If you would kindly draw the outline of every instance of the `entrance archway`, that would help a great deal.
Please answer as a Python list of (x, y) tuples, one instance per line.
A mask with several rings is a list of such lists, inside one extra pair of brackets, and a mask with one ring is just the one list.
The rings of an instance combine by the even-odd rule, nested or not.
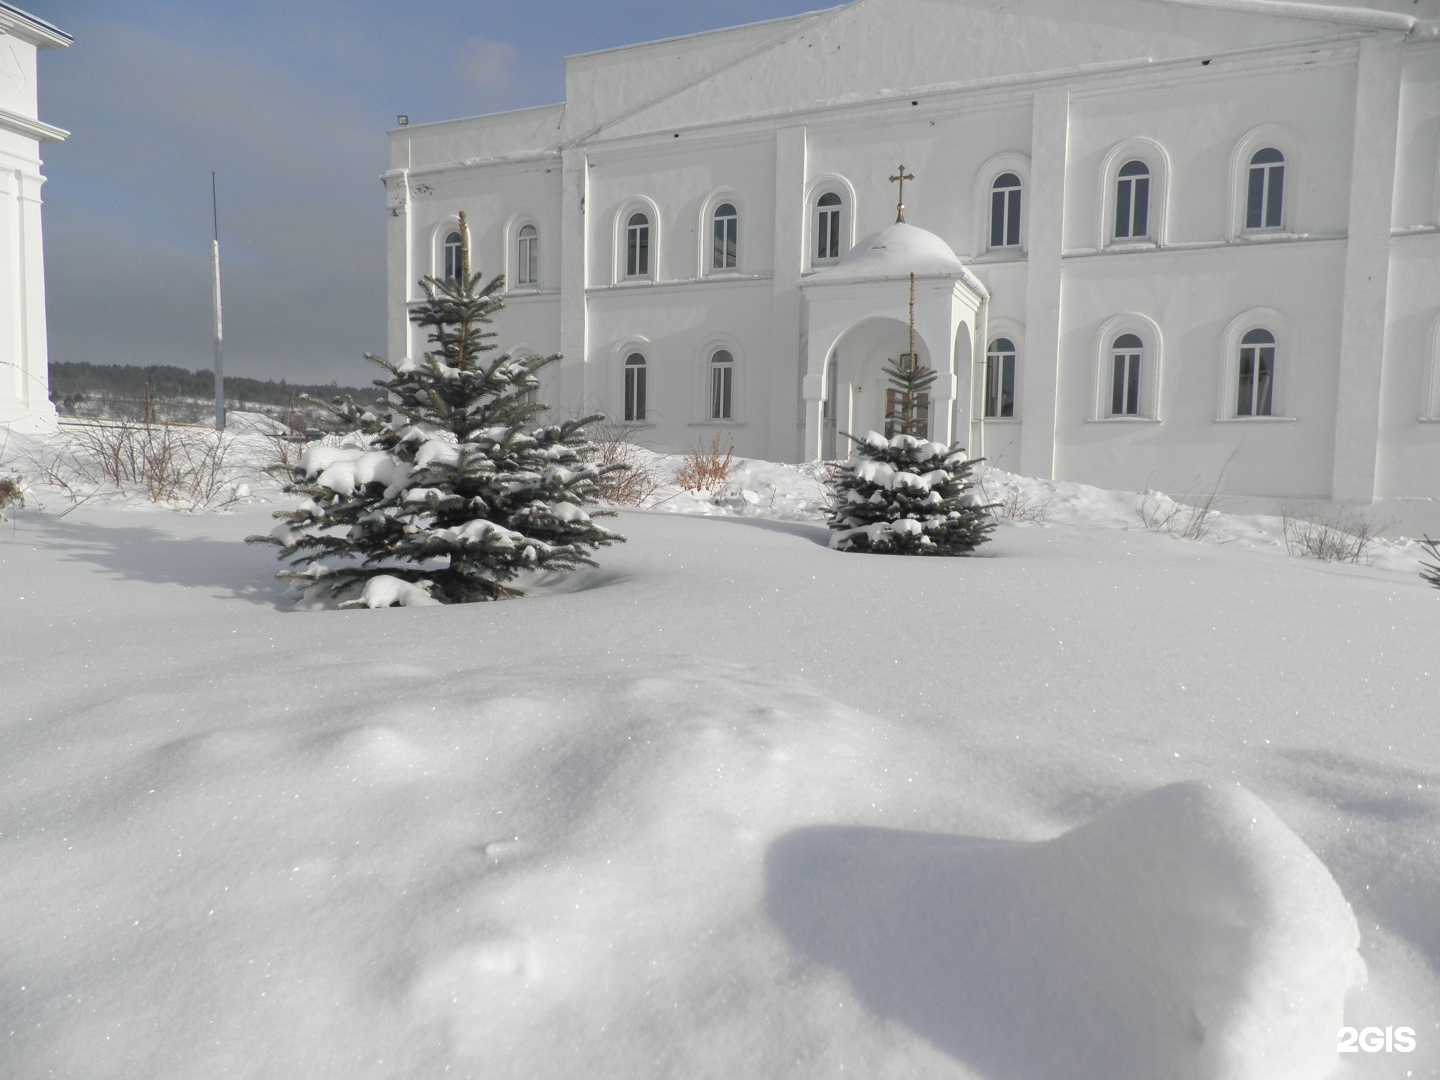
[[(827, 443), (833, 428), (835, 445), (824, 447), (828, 456), (849, 457), (850, 438), (862, 438), (868, 431), (884, 431), (886, 408), (886, 392), (890, 385), (885, 369), (888, 363), (905, 353), (909, 346), (909, 328), (905, 322), (888, 317), (873, 317), (854, 324), (841, 334), (831, 352), (828, 363), (825, 408)], [(918, 333), (915, 338), (915, 348), (920, 366), (933, 367), (930, 348)], [(935, 417), (932, 412), (931, 421), (933, 431)]]

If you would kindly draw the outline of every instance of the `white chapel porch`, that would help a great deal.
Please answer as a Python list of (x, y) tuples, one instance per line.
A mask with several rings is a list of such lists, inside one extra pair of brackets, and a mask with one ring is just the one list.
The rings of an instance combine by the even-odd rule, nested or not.
[(988, 292), (940, 237), (901, 220), (861, 240), (839, 263), (802, 281), (809, 325), (803, 388), (805, 415), (804, 456), (810, 461), (849, 456), (847, 437), (884, 429), (887, 384), (883, 365), (910, 350), (909, 310), (911, 274), (914, 278), (914, 347), (919, 364), (939, 373), (929, 395), (930, 437), (939, 442), (967, 441), (978, 413), (974, 364), (982, 361)]

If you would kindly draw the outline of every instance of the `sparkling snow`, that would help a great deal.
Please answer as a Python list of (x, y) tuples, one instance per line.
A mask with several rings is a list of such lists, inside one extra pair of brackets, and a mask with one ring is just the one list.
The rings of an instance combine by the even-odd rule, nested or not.
[[(0, 787), (0, 1075), (9, 1078), (322, 1078), (948, 1077), (998, 1080), (1436, 1076), (1440, 1071), (1440, 592), (1420, 581), (1414, 544), (1382, 543), (1372, 566), (1329, 565), (1285, 555), (1277, 520), (1220, 516), (1200, 543), (1141, 528), (1134, 495), (989, 473), (990, 497), (1019, 494), (1037, 520), (1004, 522), (975, 557), (949, 561), (830, 552), (817, 469), (741, 461), (727, 485), (701, 496), (663, 485), (651, 511), (623, 511), (612, 525), (629, 543), (599, 553), (600, 569), (529, 581), (527, 599), (458, 607), (292, 612), (271, 550), (243, 544), (284, 498), (252, 475), (249, 498), (223, 513), (185, 514), (100, 495), (76, 507), (32, 478), (28, 506), (0, 525), (3, 783)], [(1413, 1027), (1416, 1051), (1336, 1055), (1334, 1027)], [(363, 470), (361, 458), (332, 454), (320, 469)]]

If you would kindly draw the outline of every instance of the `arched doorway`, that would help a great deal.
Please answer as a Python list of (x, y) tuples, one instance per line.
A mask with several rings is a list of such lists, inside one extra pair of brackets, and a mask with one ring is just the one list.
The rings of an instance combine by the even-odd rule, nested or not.
[[(858, 438), (870, 431), (884, 432), (885, 428), (889, 382), (885, 368), (909, 349), (909, 327), (902, 320), (884, 317), (873, 317), (854, 324), (842, 333), (831, 351), (827, 366), (824, 409), (825, 437), (823, 452), (827, 457), (849, 457), (850, 437)], [(915, 348), (920, 366), (933, 367), (930, 350), (922, 338), (916, 334)], [(931, 429), (936, 429), (935, 416), (931, 414)]]

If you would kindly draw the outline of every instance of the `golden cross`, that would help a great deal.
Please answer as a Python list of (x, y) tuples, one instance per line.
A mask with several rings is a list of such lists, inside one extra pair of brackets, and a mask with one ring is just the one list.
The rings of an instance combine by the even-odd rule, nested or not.
[(899, 169), (899, 175), (890, 177), (890, 182), (899, 182), (899, 194), (897, 202), (897, 223), (904, 223), (904, 183), (908, 180), (914, 181), (914, 174), (907, 174), (903, 163)]

